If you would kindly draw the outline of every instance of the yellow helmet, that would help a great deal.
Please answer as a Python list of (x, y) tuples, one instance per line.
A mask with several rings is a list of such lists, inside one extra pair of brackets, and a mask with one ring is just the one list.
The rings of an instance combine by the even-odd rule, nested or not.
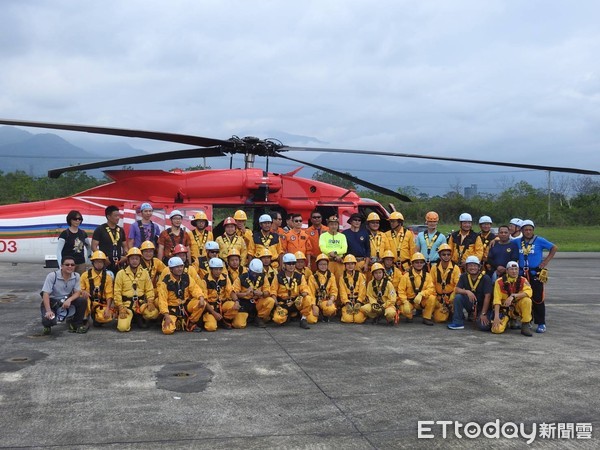
[(380, 216), (376, 213), (375, 212), (371, 212), (367, 217), (367, 222), (372, 221), (378, 221), (380, 220)]
[(128, 258), (131, 256), (138, 255), (136, 256), (141, 256), (142, 254), (140, 249), (136, 247), (132, 247), (128, 252), (126, 256)]
[(349, 263), (357, 263), (357, 260), (355, 256), (351, 254), (348, 254), (344, 257), (343, 262), (344, 264)]
[(426, 213), (425, 217), (425, 221), (431, 221), (438, 222), (439, 220), (439, 215), (434, 211), (430, 211)]
[(236, 248), (231, 248), (228, 253), (227, 256), (228, 259), (231, 256), (237, 256), (241, 257), (241, 255), (240, 251)]
[(449, 244), (445, 243), (443, 243), (438, 247), (437, 252), (439, 253), (443, 251), (450, 251), (452, 250)]
[(195, 221), (200, 220), (204, 220), (208, 221), (208, 218), (205, 212), (204, 211), (200, 211), (195, 214), (193, 219), (191, 222), (193, 225)]
[(372, 273), (377, 270), (384, 270), (384, 266), (382, 264), (378, 263), (374, 263), (371, 268), (371, 273)]
[(240, 210), (236, 210), (233, 217), (236, 220), (243, 220), (243, 221), (247, 220), (247, 216), (245, 212), (246, 211)]
[(425, 261), (425, 258), (423, 254), (418, 252), (417, 252), (413, 254), (411, 258), (411, 262), (413, 262), (417, 260), (420, 260)]
[(298, 251), (294, 254), (296, 258), (296, 260), (303, 259), (301, 260), (305, 260), (307, 259), (305, 255), (302, 251)]
[(316, 261), (317, 263), (322, 260), (330, 261), (327, 255), (323, 253), (322, 253), (317, 256)]
[(93, 252), (90, 258), (91, 261), (98, 260), (107, 260), (105, 253), (99, 250), (97, 250)]
[(383, 253), (382, 258), (382, 259), (387, 258), (391, 258), (395, 259), (395, 256), (391, 250), (387, 250)]
[(389, 220), (395, 220), (404, 221), (404, 219), (403, 215), (399, 212), (394, 211), (394, 212), (391, 213), (388, 219)]
[(260, 258), (265, 257), (271, 257), (273, 256), (269, 249), (263, 247), (258, 253), (258, 254), (254, 256)]
[(155, 250), (156, 247), (155, 246), (153, 242), (149, 241), (145, 241), (141, 244), (140, 249), (141, 251), (148, 250), (146, 249), (151, 249)]

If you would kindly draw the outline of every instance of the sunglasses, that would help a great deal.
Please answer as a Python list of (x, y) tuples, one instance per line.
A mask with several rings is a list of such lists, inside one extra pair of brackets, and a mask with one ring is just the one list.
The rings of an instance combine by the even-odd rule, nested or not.
[(302, 220), (294, 220), (295, 223), (302, 223)]
[(312, 219), (322, 219), (322, 217), (320, 216), (312, 216)]
[(75, 218), (71, 219), (77, 221), (81, 221), (84, 219), (81, 217), (77, 217)]
[(74, 263), (66, 263), (64, 264), (63, 265), (63, 266), (72, 267), (76, 266), (75, 265)]

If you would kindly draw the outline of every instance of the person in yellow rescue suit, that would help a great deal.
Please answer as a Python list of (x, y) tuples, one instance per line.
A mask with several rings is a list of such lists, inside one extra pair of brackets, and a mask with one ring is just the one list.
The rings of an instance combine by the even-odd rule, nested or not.
[(218, 244), (220, 249), (219, 256), (223, 261), (225, 261), (231, 250), (236, 249), (241, 256), (241, 259), (246, 265), (247, 261), (247, 248), (243, 237), (237, 234), (237, 226), (235, 220), (231, 217), (227, 217), (223, 223), (225, 231), (223, 235), (219, 236), (215, 239)]
[(355, 323), (360, 324), (364, 323), (367, 317), (360, 309), (366, 301), (366, 278), (362, 272), (356, 269), (357, 265), (357, 260), (354, 255), (348, 254), (343, 259), (345, 270), (338, 282), (339, 286), (339, 300), (341, 304), (341, 322), (346, 323)]
[(388, 238), (384, 233), (379, 230), (380, 226), (380, 217), (376, 212), (371, 212), (367, 217), (366, 224), (367, 222), (366, 228), (369, 233), (370, 249), (371, 252), (370, 257), (370, 262), (373, 263), (377, 262), (381, 263), (381, 258), (386, 250), (392, 250), (392, 248)]
[(433, 320), (437, 323), (445, 322), (452, 316), (455, 293), (455, 289), (461, 274), (460, 268), (451, 261), (451, 249), (449, 245), (445, 243), (438, 247), (439, 261), (434, 264), (429, 272), (434, 286), (437, 300), (433, 312)]
[(224, 329), (230, 329), (240, 307), (236, 295), (233, 291), (233, 287), (227, 276), (224, 272), (224, 262), (219, 258), (211, 258), (209, 261), (209, 273), (203, 278), (204, 288), (207, 293), (207, 303), (203, 317), (204, 323), (204, 329), (207, 331), (216, 331), (219, 324)]
[(330, 270), (328, 270), (329, 259), (327, 255), (322, 253), (317, 256), (317, 271), (313, 274), (313, 278), (309, 283), (311, 294), (315, 301), (323, 317), (323, 322), (329, 322), (331, 318), (335, 316), (337, 312), (336, 304), (338, 295), (337, 281)]
[(92, 267), (83, 273), (80, 280), (81, 288), (81, 295), (88, 303), (87, 310), (85, 316), (92, 317), (93, 325), (97, 327), (112, 321), (114, 316), (113, 303), (113, 278), (106, 269), (108, 260), (104, 252), (97, 250), (91, 256)]
[(162, 333), (168, 335), (173, 334), (176, 330), (185, 331), (203, 331), (198, 323), (206, 306), (205, 298), (206, 294), (199, 283), (190, 274), (185, 272), (184, 260), (177, 256), (169, 258), (168, 265), (169, 272), (161, 277), (158, 283), (158, 304), (159, 310), (163, 317), (162, 324)]
[(272, 259), (272, 255), (269, 249), (263, 247), (256, 256), (263, 264), (263, 269), (267, 277), (267, 282), (268, 280), (270, 286), (272, 285), (273, 281), (277, 274), (277, 270), (271, 265)]
[(423, 324), (433, 326), (432, 316), (435, 305), (436, 299), (435, 291), (430, 273), (425, 270), (425, 258), (423, 254), (417, 252), (412, 256), (411, 261), (412, 266), (403, 276), (400, 285), (398, 295), (398, 302), (401, 315), (405, 316), (408, 322), (412, 322), (414, 313), (413, 308), (417, 310), (423, 310)]
[(194, 229), (188, 232), (190, 239), (190, 253), (192, 262), (198, 270), (198, 261), (202, 256), (206, 261), (206, 243), (210, 241), (214, 241), (213, 233), (207, 229), (209, 223), (207, 215), (204, 211), (199, 211), (194, 216), (193, 220), (190, 222)]
[(404, 220), (403, 215), (399, 212), (393, 211), (388, 218), (391, 229), (385, 233), (390, 245), (390, 249), (395, 257), (395, 264), (401, 271), (403, 274), (410, 266), (410, 260), (412, 256), (416, 251), (415, 237), (412, 231), (403, 226)]
[[(189, 274), (197, 283), (201, 283), (201, 278), (193, 264), (190, 264), (186, 257), (188, 253), (188, 248), (180, 244), (178, 244), (174, 247), (172, 256), (177, 256), (184, 261), (184, 272)], [(161, 273), (160, 278), (164, 277), (166, 275), (170, 272), (170, 267), (165, 267)]]
[(481, 261), (483, 257), (483, 244), (477, 233), (472, 230), (472, 216), (467, 213), (463, 213), (459, 216), (460, 230), (451, 233), (448, 243), (452, 250), (452, 255), (451, 260), (461, 268), (461, 272), (465, 272), (465, 262), (467, 257), (471, 256), (475, 256)]
[[(246, 212), (242, 210), (236, 210), (233, 216), (237, 227), (236, 233), (243, 238), (243, 239), (248, 249), (249, 245), (253, 238), (253, 234), (252, 230), (246, 227), (247, 217)], [(246, 260), (242, 260), (242, 265), (246, 266), (249, 262)]]
[[(262, 249), (268, 249), (272, 257), (270, 265), (276, 270), (279, 268), (279, 257), (283, 254), (282, 245), (278, 232), (272, 232), (271, 229), (273, 222), (272, 217), (268, 214), (262, 214), (259, 218), (259, 222), (260, 230), (254, 232), (252, 240), (248, 248), (248, 254), (256, 258), (262, 258), (259, 254), (263, 254)], [(264, 260), (262, 264), (266, 264)]]
[(130, 332), (132, 318), (140, 328), (148, 328), (146, 320), (152, 320), (158, 317), (158, 309), (155, 304), (154, 289), (148, 272), (140, 267), (142, 256), (141, 252), (138, 248), (134, 247), (128, 250), (126, 257), (128, 265), (125, 269), (118, 272), (115, 279), (114, 288), (114, 303), (118, 311), (117, 329), (122, 332)]
[(275, 300), (270, 294), (270, 285), (267, 279), (267, 275), (264, 271), (264, 267), (260, 259), (254, 258), (249, 262), (248, 270), (239, 276), (233, 284), (233, 290), (237, 297), (240, 307), (232, 324), (234, 328), (246, 328), (248, 320), (253, 321), (257, 327), (264, 328), (270, 319), (271, 313), (275, 305)]
[(481, 216), (479, 219), (479, 223), (480, 231), (478, 234), (480, 241), (481, 239), (483, 250), (483, 254), (481, 262), (486, 273), (490, 276), (492, 276), (491, 266), (487, 263), (490, 246), (491, 242), (496, 239), (496, 234), (491, 231), (492, 220), (490, 216)]
[[(304, 275), (306, 281), (309, 286), (313, 277), (313, 273), (308, 265), (307, 258), (305, 254), (301, 251), (297, 251), (294, 255), (296, 258), (296, 263), (295, 270), (300, 274)], [(316, 260), (315, 263), (316, 265)]]
[(285, 253), (282, 259), (283, 265), (283, 269), (275, 276), (270, 289), (271, 296), (275, 298), (277, 303), (273, 316), (273, 322), (279, 325), (285, 324), (290, 316), (302, 315), (299, 326), (304, 329), (310, 329), (308, 323), (315, 323), (319, 320), (313, 313), (312, 307), (314, 302), (310, 295), (310, 291), (307, 285), (305, 278), (295, 270), (296, 260), (295, 256), (290, 253)]
[(141, 267), (147, 271), (151, 279), (154, 288), (155, 298), (158, 298), (157, 286), (161, 273), (165, 270), (166, 266), (161, 260), (154, 256), (155, 254), (155, 245), (150, 241), (143, 241), (140, 247), (142, 254)]
[(384, 267), (385, 276), (389, 278), (393, 285), (393, 286), (397, 293), (399, 286), (403, 273), (395, 264), (396, 260), (395, 255), (391, 250), (387, 250), (382, 254), (381, 262)]
[(232, 248), (227, 256), (226, 265), (226, 273), (232, 285), (240, 276), (248, 271), (247, 267), (241, 264), (241, 256), (238, 250), (234, 248)]
[(208, 241), (205, 245), (205, 256), (200, 256), (197, 262), (194, 266), (197, 270), (199, 276), (202, 280), (210, 271), (208, 264), (208, 262), (211, 258), (218, 257), (220, 251), (219, 248), (219, 244), (215, 241)]
[(361, 312), (367, 317), (373, 320), (372, 324), (376, 324), (383, 315), (389, 325), (394, 325), (396, 314), (396, 308), (397, 294), (391, 282), (384, 274), (384, 266), (380, 263), (374, 263), (371, 267), (372, 280), (368, 282), (366, 291), (367, 301), (361, 308)]
[(528, 281), (525, 277), (519, 276), (519, 267), (518, 263), (514, 261), (509, 261), (506, 267), (507, 271), (503, 276), (497, 279), (494, 285), (494, 294), (493, 301), (494, 313), (491, 329), (492, 333), (499, 334), (504, 332), (510, 320), (521, 320), (521, 334), (528, 337), (533, 336), (528, 324), (532, 321), (532, 289)]

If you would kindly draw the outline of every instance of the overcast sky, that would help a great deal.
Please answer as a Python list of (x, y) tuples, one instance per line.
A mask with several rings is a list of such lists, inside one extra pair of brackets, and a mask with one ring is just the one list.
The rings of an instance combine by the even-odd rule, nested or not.
[[(0, 116), (7, 118), (89, 124), (193, 134), (225, 139), (234, 134), (283, 132), (317, 138), (328, 146), (561, 165), (599, 170), (600, 115), (600, 1), (512, 0), (319, 1), (89, 0), (1, 0), (0, 5)], [(137, 148), (153, 148), (142, 141), (136, 141)]]

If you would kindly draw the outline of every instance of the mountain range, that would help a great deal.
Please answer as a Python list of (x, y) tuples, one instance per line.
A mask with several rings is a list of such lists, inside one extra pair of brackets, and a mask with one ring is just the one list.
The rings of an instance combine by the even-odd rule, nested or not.
[[(394, 190), (400, 187), (413, 187), (415, 191), (435, 195), (442, 195), (450, 191), (462, 190), (475, 185), (479, 193), (498, 193), (518, 181), (526, 180), (536, 187), (546, 187), (546, 173), (542, 172), (453, 163), (415, 162), (408, 159), (376, 156), (344, 155), (330, 153), (294, 152), (289, 156), (343, 172), (348, 172), (355, 176)], [(148, 154), (145, 150), (137, 149), (126, 142), (105, 141), (78, 136), (69, 140), (52, 133), (31, 133), (15, 127), (3, 126), (0, 130), (0, 170), (5, 173), (20, 170), (32, 176), (44, 176), (49, 169), (108, 159)], [(323, 147), (325, 143), (315, 138), (280, 132), (269, 132), (269, 136), (274, 136), (289, 145), (312, 145)], [(170, 170), (177, 167), (182, 168), (204, 164), (204, 160), (199, 158), (195, 160), (186, 160), (141, 164), (135, 168)], [(269, 168), (271, 172), (285, 173), (297, 169), (299, 164), (276, 158), (269, 158)], [(206, 159), (206, 164), (213, 168), (229, 168), (230, 157)], [(316, 170), (306, 165), (299, 175), (310, 178)], [(231, 162), (233, 167), (243, 167), (243, 158), (236, 154)], [(258, 157), (256, 166), (265, 168), (265, 161)], [(101, 176), (101, 170), (89, 171), (92, 176)]]

